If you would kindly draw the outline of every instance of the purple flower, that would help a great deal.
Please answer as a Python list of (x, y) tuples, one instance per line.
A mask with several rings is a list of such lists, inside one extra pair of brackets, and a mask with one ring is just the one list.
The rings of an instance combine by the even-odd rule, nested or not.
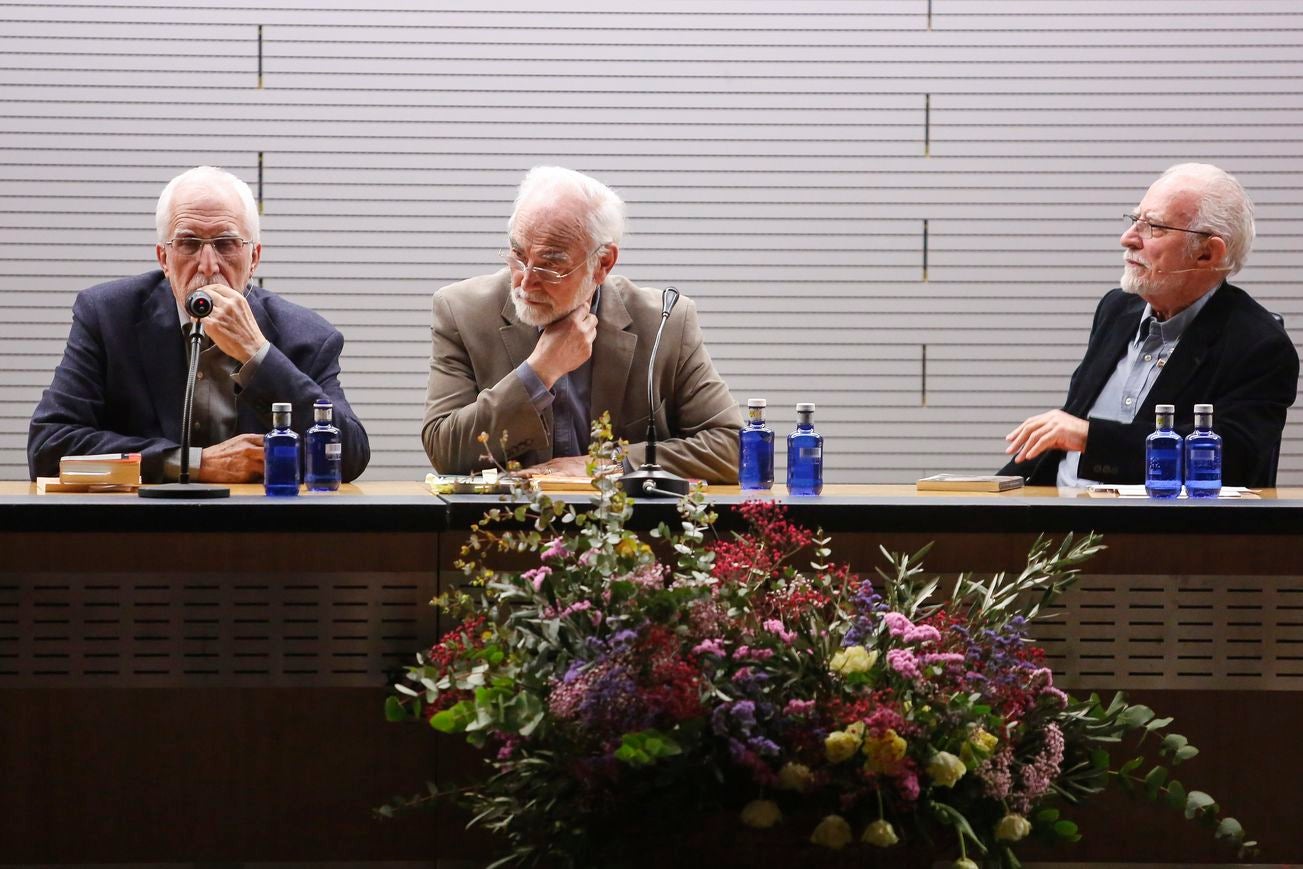
[(919, 663), (912, 651), (907, 649), (890, 649), (887, 654), (888, 666), (906, 678), (920, 678)]
[(554, 537), (549, 543), (548, 547), (541, 553), (540, 560), (546, 561), (555, 558), (560, 558), (567, 552), (564, 539), (560, 537)]
[(790, 644), (796, 639), (796, 634), (786, 629), (782, 621), (778, 619), (768, 619), (763, 624), (764, 628), (777, 636), (785, 643)]
[(693, 653), (701, 655), (712, 655), (721, 658), (725, 658), (727, 654), (721, 639), (708, 638), (697, 644), (692, 650)]

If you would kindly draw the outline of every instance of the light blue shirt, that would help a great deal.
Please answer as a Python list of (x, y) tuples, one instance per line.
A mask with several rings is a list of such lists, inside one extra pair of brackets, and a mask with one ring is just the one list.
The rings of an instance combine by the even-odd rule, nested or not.
[[(1182, 311), (1165, 321), (1158, 322), (1149, 303), (1145, 306), (1137, 333), (1088, 412), (1088, 417), (1124, 423), (1132, 423), (1138, 409), (1144, 402), (1184, 331), (1216, 292), (1215, 287)], [(1068, 450), (1059, 464), (1057, 482), (1058, 487), (1086, 487), (1098, 481), (1080, 478), (1078, 474), (1081, 452)]]

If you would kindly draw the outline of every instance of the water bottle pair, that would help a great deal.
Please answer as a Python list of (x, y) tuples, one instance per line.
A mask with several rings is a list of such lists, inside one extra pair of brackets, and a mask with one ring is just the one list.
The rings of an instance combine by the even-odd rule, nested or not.
[[(790, 495), (819, 495), (823, 487), (822, 437), (814, 428), (812, 416), (816, 406), (812, 403), (797, 403), (796, 410), (798, 419), (796, 429), (788, 435), (787, 487)], [(739, 480), (742, 490), (765, 490), (772, 487), (774, 476), (774, 432), (765, 423), (766, 399), (748, 399), (748, 424), (739, 432)]]
[(1193, 498), (1215, 498), (1220, 493), (1222, 469), (1222, 438), (1213, 431), (1213, 404), (1198, 404), (1194, 406), (1195, 430), (1185, 438), (1173, 430), (1175, 411), (1174, 405), (1160, 404), (1155, 406), (1156, 429), (1146, 440), (1146, 491), (1152, 498), (1176, 498), (1180, 493), (1183, 482), (1189, 496)]
[[(292, 404), (277, 402), (272, 405), (273, 429), (264, 436), (264, 489), (268, 496), (293, 496), (299, 493), (299, 436), (291, 427)], [(323, 397), (314, 403), (314, 426), (306, 432), (304, 481), (310, 491), (334, 491), (340, 487), (342, 451), (339, 429), (333, 426), (333, 405)]]

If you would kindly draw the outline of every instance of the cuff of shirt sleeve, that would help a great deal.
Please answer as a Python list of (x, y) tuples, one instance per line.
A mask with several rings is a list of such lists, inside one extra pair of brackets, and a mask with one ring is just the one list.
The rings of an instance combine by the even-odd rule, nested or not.
[[(164, 462), (163, 469), (164, 477), (167, 482), (176, 482), (180, 479), (181, 463), (181, 447), (167, 451), (164, 455)], [(202, 457), (202, 447), (191, 447), (188, 472), (192, 480), (197, 479)]]
[(245, 363), (234, 372), (232, 376), (235, 381), (242, 389), (247, 387), (248, 383), (256, 376), (259, 366), (266, 357), (270, 349), (271, 345), (269, 341), (265, 341), (258, 351)]
[(546, 387), (527, 362), (523, 362), (515, 369), (515, 373), (524, 386), (529, 396), (531, 403), (536, 411), (540, 413), (547, 408), (552, 405), (555, 397), (553, 392)]

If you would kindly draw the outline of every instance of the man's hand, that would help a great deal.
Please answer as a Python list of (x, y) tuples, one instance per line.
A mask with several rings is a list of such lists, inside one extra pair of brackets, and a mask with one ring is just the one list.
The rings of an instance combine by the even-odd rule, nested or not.
[(544, 328), (534, 350), (526, 361), (545, 386), (550, 390), (560, 377), (580, 367), (591, 357), (593, 344), (597, 333), (598, 318), (589, 309), (587, 305), (582, 305), (570, 314)]
[(566, 457), (554, 458), (541, 464), (525, 468), (518, 472), (522, 477), (533, 477), (549, 475), (568, 476), (588, 476), (587, 466), (588, 456), (570, 456)]
[(264, 453), (262, 436), (255, 434), (241, 434), (223, 442), (203, 449), (198, 478), (200, 482), (225, 483), (246, 483), (259, 481), (262, 477)]
[(1061, 410), (1053, 410), (1027, 419), (1005, 437), (1010, 443), (1005, 454), (1015, 454), (1015, 461), (1026, 461), (1035, 458), (1048, 450), (1085, 451), (1089, 426), (1089, 421), (1072, 416)]
[(266, 341), (242, 292), (222, 284), (213, 284), (203, 288), (213, 299), (213, 311), (204, 321), (204, 330), (212, 339), (214, 344), (225, 354), (243, 365), (253, 357)]

